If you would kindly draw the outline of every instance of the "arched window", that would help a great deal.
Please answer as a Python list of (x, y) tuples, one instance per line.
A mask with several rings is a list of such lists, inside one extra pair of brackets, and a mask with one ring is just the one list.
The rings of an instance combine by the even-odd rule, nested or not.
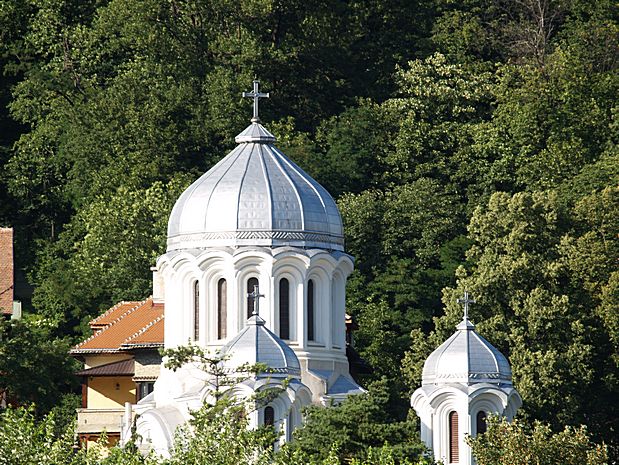
[(289, 281), (284, 278), (279, 281), (279, 336), (285, 340), (290, 338), (290, 306), (289, 285)]
[[(254, 286), (260, 285), (259, 284), (258, 279), (254, 277), (248, 279), (247, 284), (247, 294), (252, 293), (254, 290)], [(248, 296), (247, 299), (247, 318), (251, 317), (252, 314), (254, 310), (254, 299)]]
[(226, 280), (222, 278), (218, 281), (217, 290), (217, 335), (218, 339), (225, 339), (227, 336), (227, 284)]
[(267, 426), (273, 426), (275, 423), (275, 415), (274, 408), (270, 406), (266, 406), (264, 410), (264, 425)]
[(484, 411), (480, 411), (477, 413), (476, 420), (476, 432), (477, 434), (481, 434), (485, 433), (487, 429), (486, 420), (486, 414)]
[(199, 283), (196, 279), (193, 284), (193, 293), (194, 327), (194, 340), (197, 341), (199, 340), (199, 323), (200, 325), (199, 316), (200, 311), (199, 300)]
[(459, 463), (459, 455), (458, 432), (458, 416), (457, 412), (453, 411), (449, 415), (449, 463)]
[(307, 337), (308, 341), (315, 341), (314, 330), (314, 281), (310, 279), (308, 282), (307, 291)]

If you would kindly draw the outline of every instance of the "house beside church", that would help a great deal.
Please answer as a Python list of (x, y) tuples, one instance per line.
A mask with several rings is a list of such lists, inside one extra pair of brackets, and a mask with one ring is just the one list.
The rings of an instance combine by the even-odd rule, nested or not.
[(90, 443), (98, 441), (104, 430), (108, 439), (108, 445), (115, 445), (120, 439), (126, 403), (135, 403), (152, 392), (154, 383), (158, 376), (161, 359), (158, 351), (163, 345), (163, 305), (150, 298), (143, 301), (120, 302), (90, 322), (93, 335), (72, 349), (70, 354), (84, 362), (84, 368), (75, 374), (81, 378), (82, 386), (82, 404), (77, 416), (77, 433), (80, 444), (87, 448)]
[[(20, 320), (22, 316), (22, 305), (20, 300), (25, 294), (23, 285), (20, 293), (19, 286), (16, 286), (15, 268), (14, 261), (14, 230), (10, 227), (0, 227), (0, 317), (3, 321)], [(4, 408), (9, 404), (15, 401), (12, 394), (2, 382), (2, 373), (0, 373), (0, 408)], [(8, 337), (10, 333), (6, 327), (0, 327), (0, 339)]]
[(0, 227), (0, 316), (7, 319), (17, 319), (21, 318), (21, 302), (16, 300), (15, 283), (15, 276), (13, 236), (14, 232), (13, 228), (7, 227)]

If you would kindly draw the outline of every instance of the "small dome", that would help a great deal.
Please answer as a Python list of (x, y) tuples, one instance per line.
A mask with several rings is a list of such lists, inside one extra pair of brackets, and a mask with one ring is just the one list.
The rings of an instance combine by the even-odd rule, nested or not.
[(258, 122), (254, 122), (236, 137), (237, 147), (194, 183), (180, 196), (171, 213), (168, 225), (168, 251), (192, 248), (201, 248), (223, 246), (291, 246), (344, 251), (343, 228), (341, 218), (335, 202), (326, 190), (274, 146), (275, 137)]
[(227, 358), (224, 362), (224, 367), (233, 371), (246, 364), (252, 365), (263, 364), (269, 368), (268, 376), (284, 375), (300, 377), (300, 363), (295, 353), (285, 342), (264, 326), (265, 321), (257, 315), (252, 315), (247, 322), (247, 326), (233, 339), (222, 348), (222, 355)]
[(427, 359), (424, 365), (422, 377), (422, 385), (437, 384), (462, 383), (468, 384), (479, 383), (511, 384), (511, 369), (508, 361), (499, 351), (486, 340), (474, 331), (474, 326), (466, 317), (457, 327), (457, 331), (431, 354)]

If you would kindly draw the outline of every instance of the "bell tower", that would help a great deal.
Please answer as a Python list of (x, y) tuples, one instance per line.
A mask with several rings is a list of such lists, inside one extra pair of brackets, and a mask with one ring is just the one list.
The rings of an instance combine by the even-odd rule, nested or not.
[(475, 303), (465, 291), (463, 298), (457, 300), (465, 307), (463, 319), (457, 327), (457, 331), (431, 354), (425, 362), (422, 377), (422, 386), (415, 391), (411, 398), (411, 404), (421, 421), (421, 438), (427, 447), (433, 451), (435, 460), (448, 464), (474, 465), (474, 461), (470, 448), (465, 441), (466, 435), (475, 436), (485, 431), (485, 419), (490, 414), (500, 414), (511, 420), (522, 404), (522, 400), (512, 383), (510, 365), (506, 358), (484, 338), (475, 332), (475, 328), (468, 318), (469, 305)]

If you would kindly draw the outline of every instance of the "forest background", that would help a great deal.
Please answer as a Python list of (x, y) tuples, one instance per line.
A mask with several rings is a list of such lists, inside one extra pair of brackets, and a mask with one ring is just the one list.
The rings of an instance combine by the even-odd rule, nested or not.
[(612, 0), (237, 0), (0, 0), (0, 225), (15, 227), (16, 266), (25, 273), (34, 289), (24, 320), (11, 326), (11, 336), (0, 341), (2, 384), (24, 402), (36, 401), (38, 414), (63, 407), (72, 410), (73, 366), (66, 350), (87, 333), (87, 321), (119, 300), (141, 299), (150, 294), (150, 267), (164, 250), (168, 214), (181, 191), (234, 147), (234, 136), (248, 124), (251, 104), (239, 96), (256, 76), (272, 98), (261, 105), (261, 118), (278, 139), (278, 146), (336, 197), (345, 225), (347, 251), (357, 259), (347, 290), (347, 311), (357, 319), (356, 348), (374, 370), (362, 381), (376, 389), (374, 407), (382, 425), (405, 424), (408, 432), (416, 427), (408, 413), (408, 396), (419, 385), (423, 361), (453, 330), (462, 313), (455, 300), (466, 288), (477, 300), (470, 313), (478, 331), (510, 359), (515, 385), (523, 397), (522, 419), (539, 419), (559, 431), (566, 425), (586, 424), (595, 441), (605, 441), (616, 458), (619, 423), (619, 203), (618, 10)]

